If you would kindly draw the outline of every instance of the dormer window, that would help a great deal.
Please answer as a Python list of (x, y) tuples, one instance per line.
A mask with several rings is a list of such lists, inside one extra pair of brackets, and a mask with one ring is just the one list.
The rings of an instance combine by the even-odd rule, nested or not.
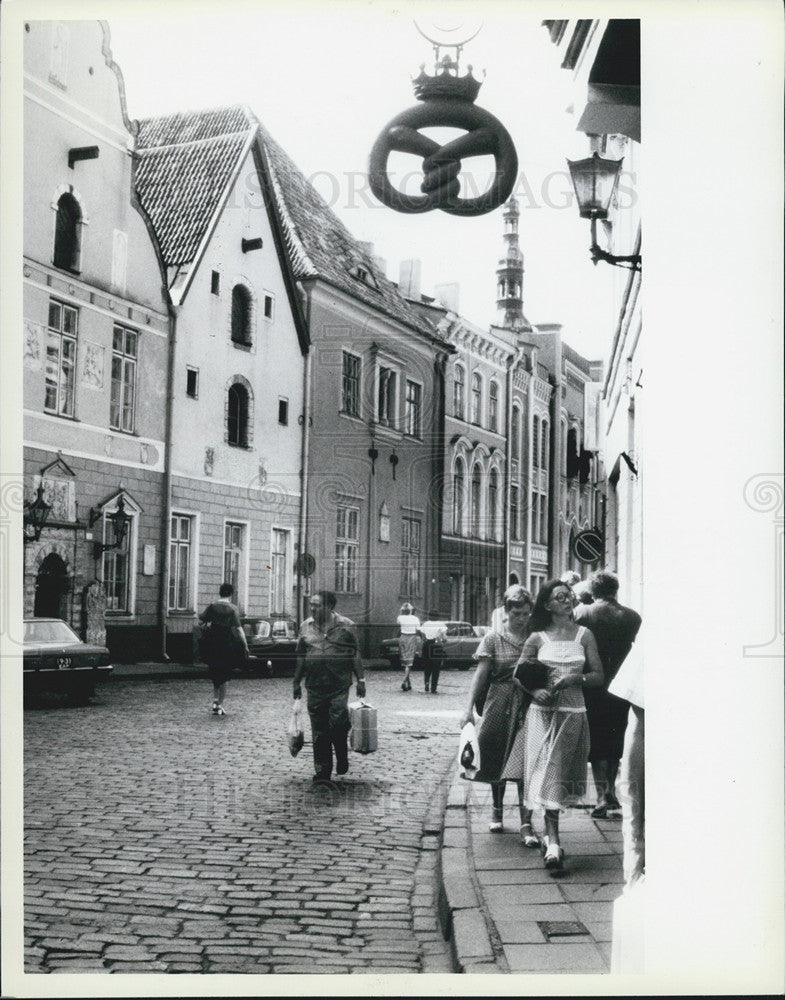
[(378, 284), (369, 266), (365, 264), (357, 264), (349, 269), (350, 275), (370, 288), (374, 290), (378, 290)]

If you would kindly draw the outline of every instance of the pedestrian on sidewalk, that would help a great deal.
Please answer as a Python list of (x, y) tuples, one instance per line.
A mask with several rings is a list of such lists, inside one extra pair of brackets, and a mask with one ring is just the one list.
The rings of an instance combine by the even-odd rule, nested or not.
[(579, 602), (579, 598), (575, 588), (582, 582), (579, 574), (573, 570), (569, 570), (561, 575), (561, 581), (567, 585), (570, 591), (573, 606), (576, 606)]
[(249, 654), (246, 636), (243, 630), (238, 609), (232, 602), (234, 590), (230, 583), (220, 584), (218, 601), (210, 604), (199, 617), (203, 630), (199, 653), (208, 665), (208, 674), (213, 684), (212, 714), (220, 716), (225, 715), (224, 703), (228, 682), (235, 668), (242, 659), (247, 659)]
[(396, 620), (400, 630), (399, 637), (399, 658), (404, 670), (404, 678), (401, 688), (402, 692), (411, 690), (410, 675), (415, 656), (419, 655), (421, 644), (419, 631), (421, 622), (415, 614), (413, 606), (408, 603), (404, 603)]
[[(467, 708), (460, 720), (460, 728), (472, 721), (474, 708), (481, 717), (477, 731), (480, 767), (473, 780), (490, 783), (492, 796), (491, 832), (503, 832), (503, 802), (506, 784), (501, 777), (508, 753), (521, 726), (531, 698), (513, 678), (513, 671), (520, 658), (529, 631), (528, 626), (533, 603), (530, 593), (518, 584), (508, 588), (503, 597), (505, 620), (500, 630), (488, 632), (482, 639), (474, 657), (477, 667), (472, 680)], [(517, 782), (521, 841), (528, 847), (539, 847), (539, 840), (534, 834), (531, 824), (531, 810), (525, 807), (523, 799), (523, 782), (520, 778)]]
[(625, 732), (629, 711), (629, 703), (609, 692), (608, 688), (631, 649), (641, 624), (641, 617), (637, 612), (618, 603), (617, 598), (619, 583), (616, 574), (599, 569), (589, 578), (594, 602), (590, 605), (578, 605), (574, 610), (575, 621), (589, 628), (595, 638), (604, 674), (604, 685), (586, 691), (585, 698), (590, 734), (590, 752), (589, 756), (596, 793), (596, 805), (591, 814), (594, 818), (604, 818), (609, 810), (619, 810), (621, 806), (615, 794), (615, 784), (623, 749)]
[(311, 725), (315, 773), (313, 779), (315, 783), (329, 782), (332, 775), (334, 750), (336, 774), (346, 774), (349, 767), (347, 742), (349, 727), (348, 698), (353, 674), (357, 679), (357, 696), (365, 696), (364, 674), (352, 620), (335, 613), (336, 594), (323, 589), (310, 597), (312, 616), (304, 621), (300, 628), (297, 647), (297, 660), (293, 682), (293, 697), (298, 700), (302, 695), (301, 681), (304, 676), (307, 695), (307, 708)]
[(537, 807), (544, 809), (544, 861), (546, 868), (560, 869), (564, 863), (559, 834), (559, 813), (581, 796), (585, 785), (589, 748), (589, 731), (582, 688), (600, 686), (603, 682), (602, 666), (592, 632), (572, 620), (573, 597), (570, 587), (556, 578), (543, 584), (537, 596), (529, 623), (530, 634), (524, 645), (521, 660), (536, 660), (547, 668), (547, 685), (530, 690), (532, 701), (527, 711), (523, 727), (517, 735), (501, 776), (503, 780), (524, 780), (524, 806), (531, 810)]

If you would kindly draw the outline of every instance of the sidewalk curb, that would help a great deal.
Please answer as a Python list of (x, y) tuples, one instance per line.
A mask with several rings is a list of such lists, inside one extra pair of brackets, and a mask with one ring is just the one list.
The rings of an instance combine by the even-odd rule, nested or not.
[(470, 783), (461, 778), (456, 768), (448, 794), (444, 815), (444, 826), (440, 857), (440, 885), (438, 903), (438, 916), (444, 937), (450, 944), (454, 970), (458, 973), (502, 973), (507, 971), (500, 964), (493, 946), (481, 895), (474, 873), (468, 817), (467, 800)]

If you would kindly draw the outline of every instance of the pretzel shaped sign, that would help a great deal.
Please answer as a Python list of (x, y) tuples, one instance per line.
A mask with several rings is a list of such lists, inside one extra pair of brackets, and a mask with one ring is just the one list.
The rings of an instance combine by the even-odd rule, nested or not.
[[(447, 99), (430, 99), (422, 104), (409, 108), (391, 120), (380, 133), (371, 151), (369, 165), (369, 180), (372, 191), (381, 202), (394, 210), (408, 214), (421, 213), (436, 209), (458, 216), (475, 216), (489, 212), (509, 199), (516, 181), (518, 164), (516, 151), (509, 133), (492, 114), (466, 101)], [(387, 174), (388, 157), (393, 150), (422, 156), (424, 179), (421, 185), (422, 196), (406, 195), (393, 186)], [(496, 172), (489, 190), (478, 197), (459, 198), (461, 162), (465, 157), (490, 154), (495, 157)], [(454, 127), (466, 129), (466, 133), (442, 146), (420, 133), (420, 129), (431, 127)]]

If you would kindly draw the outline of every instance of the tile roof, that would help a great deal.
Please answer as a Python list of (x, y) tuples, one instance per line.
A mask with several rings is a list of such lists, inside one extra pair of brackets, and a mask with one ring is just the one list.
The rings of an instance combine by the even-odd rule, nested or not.
[[(430, 337), (437, 336), (435, 326), (399, 293), (395, 284), (389, 281), (359, 240), (351, 234), (276, 141), (246, 107), (239, 105), (209, 110), (178, 113), (140, 121), (137, 146), (136, 185), (142, 206), (149, 214), (167, 266), (192, 264), (249, 135), (256, 132), (265, 152), (289, 258), (296, 279), (320, 278)], [(359, 265), (372, 277), (370, 286), (350, 272)]]

